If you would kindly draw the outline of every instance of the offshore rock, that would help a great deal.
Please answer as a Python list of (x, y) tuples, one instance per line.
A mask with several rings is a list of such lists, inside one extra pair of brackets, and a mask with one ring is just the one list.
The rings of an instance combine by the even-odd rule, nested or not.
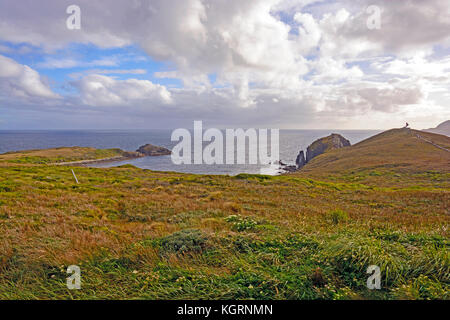
[(297, 169), (300, 169), (307, 163), (304, 155), (304, 151), (302, 150), (301, 150), (296, 159), (296, 163)]
[(157, 156), (170, 155), (171, 153), (172, 152), (168, 149), (160, 146), (156, 146), (151, 144), (147, 144), (141, 147), (136, 151), (147, 156)]

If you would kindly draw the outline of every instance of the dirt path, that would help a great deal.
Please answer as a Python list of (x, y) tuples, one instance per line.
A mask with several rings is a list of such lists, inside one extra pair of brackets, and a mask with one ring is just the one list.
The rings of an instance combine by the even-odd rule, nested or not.
[(47, 165), (63, 166), (74, 165), (82, 165), (95, 163), (104, 162), (110, 162), (121, 161), (130, 159), (134, 159), (134, 157), (130, 157), (116, 156), (118, 157), (113, 157), (100, 159), (88, 160), (84, 160), (68, 162), (52, 163)]
[(424, 138), (418, 134), (416, 134), (416, 136), (418, 139), (430, 144), (431, 144), (436, 147), (445, 151), (450, 152), (450, 150), (441, 146), (438, 145), (429, 140)]

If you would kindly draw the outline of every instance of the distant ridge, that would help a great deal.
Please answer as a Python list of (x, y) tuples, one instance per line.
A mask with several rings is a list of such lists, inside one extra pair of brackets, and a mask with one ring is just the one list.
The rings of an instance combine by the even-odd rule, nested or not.
[(437, 127), (423, 130), (423, 131), (428, 132), (450, 136), (450, 120), (448, 120), (438, 125)]

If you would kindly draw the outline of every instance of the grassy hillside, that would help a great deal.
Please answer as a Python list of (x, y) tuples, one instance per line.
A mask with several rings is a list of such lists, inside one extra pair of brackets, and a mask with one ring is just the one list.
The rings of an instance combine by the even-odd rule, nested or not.
[[(133, 298), (156, 299), (381, 299), (449, 299), (450, 283), (448, 228), (450, 219), (448, 205), (450, 200), (448, 154), (401, 131), (390, 131), (349, 148), (340, 149), (317, 157), (298, 174), (280, 176), (240, 175), (236, 177), (153, 172), (128, 166), (107, 169), (75, 168), (80, 184), (75, 184), (69, 167), (0, 163), (0, 299), (126, 299)], [(82, 290), (67, 290), (65, 283), (67, 265), (80, 265), (82, 274)], [(380, 266), (382, 273), (382, 290), (368, 290), (366, 270), (372, 264)], [(450, 140), (432, 135), (436, 142), (448, 146)]]
[(94, 160), (124, 156), (128, 153), (118, 149), (99, 149), (84, 147), (63, 147), (58, 148), (39, 150), (29, 150), (0, 154), (0, 162), (14, 164), (51, 164), (65, 162), (81, 161), (90, 160)]
[(330, 151), (315, 158), (302, 169), (297, 175), (333, 181), (360, 182), (367, 183), (374, 186), (406, 186), (412, 183), (422, 186), (433, 186), (450, 187), (450, 152), (441, 149), (423, 140), (425, 139), (450, 150), (450, 138), (442, 135), (407, 129), (394, 129), (379, 134), (350, 147)]

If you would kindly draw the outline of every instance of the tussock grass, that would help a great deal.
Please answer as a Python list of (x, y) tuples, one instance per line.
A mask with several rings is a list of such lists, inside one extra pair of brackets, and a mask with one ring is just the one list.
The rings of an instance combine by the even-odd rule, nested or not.
[[(240, 175), (235, 177), (154, 172), (127, 166), (108, 169), (76, 168), (79, 185), (74, 182), (70, 168), (35, 164), (28, 166), (4, 159), (0, 166), (0, 299), (333, 299), (449, 299), (450, 284), (449, 237), (449, 167), (441, 166), (446, 157), (426, 165), (419, 158), (418, 165), (407, 161), (399, 154), (391, 156), (383, 163), (368, 157), (366, 165), (343, 164), (347, 155), (336, 153), (340, 172), (333, 172), (326, 164), (317, 172), (310, 167), (307, 171), (283, 176)], [(80, 265), (82, 272), (82, 290), (70, 291), (65, 287), (66, 267), (72, 264)], [(380, 266), (382, 273), (382, 290), (372, 291), (366, 288), (367, 267), (374, 264)], [(373, 140), (359, 146), (374, 152)], [(324, 155), (312, 160), (318, 164), (326, 159)], [(392, 135), (380, 136), (388, 142)], [(406, 135), (400, 137), (415, 145)]]

